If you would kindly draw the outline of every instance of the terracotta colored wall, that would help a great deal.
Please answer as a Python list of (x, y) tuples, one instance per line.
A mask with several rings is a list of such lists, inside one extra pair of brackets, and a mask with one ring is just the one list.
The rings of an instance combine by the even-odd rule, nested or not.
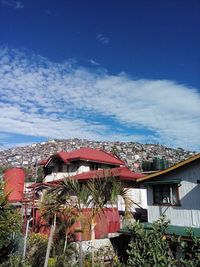
[(13, 168), (6, 170), (4, 174), (5, 187), (4, 190), (6, 194), (9, 193), (9, 194), (8, 198), (10, 202), (21, 202), (23, 198), (24, 190), (25, 173), (23, 169), (19, 168)]

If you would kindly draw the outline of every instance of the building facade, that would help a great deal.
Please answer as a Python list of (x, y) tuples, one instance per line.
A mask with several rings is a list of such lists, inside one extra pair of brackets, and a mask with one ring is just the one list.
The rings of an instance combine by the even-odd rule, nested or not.
[(164, 214), (169, 220), (171, 225), (187, 227), (191, 227), (200, 228), (200, 154), (197, 155), (192, 157), (185, 161), (179, 163), (167, 169), (157, 173), (152, 174), (142, 178), (137, 179), (147, 190), (148, 223), (149, 221), (151, 223), (157, 220)]

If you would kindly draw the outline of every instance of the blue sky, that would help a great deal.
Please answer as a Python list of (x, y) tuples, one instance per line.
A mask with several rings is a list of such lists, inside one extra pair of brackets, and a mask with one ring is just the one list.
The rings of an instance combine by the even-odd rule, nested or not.
[(0, 0), (0, 104), (1, 110), (0, 121), (1, 125), (0, 134), (0, 140), (1, 148), (43, 141), (54, 138), (70, 138), (75, 137), (96, 140), (111, 140), (134, 141), (145, 143), (158, 143), (169, 146), (178, 147), (199, 151), (200, 147), (200, 49), (200, 2), (196, 0), (187, 1), (181, 0), (166, 1), (152, 0), (116, 0), (93, 0), (89, 1), (73, 0), (17, 0)]

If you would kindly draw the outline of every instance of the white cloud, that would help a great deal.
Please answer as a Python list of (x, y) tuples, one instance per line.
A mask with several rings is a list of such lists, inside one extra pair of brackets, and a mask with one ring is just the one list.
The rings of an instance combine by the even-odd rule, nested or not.
[(105, 36), (102, 34), (98, 34), (97, 36), (97, 40), (103, 44), (106, 45), (108, 45), (110, 42), (109, 38)]
[(24, 8), (24, 3), (23, 5), (22, 1), (10, 0), (1, 0), (1, 3), (8, 6), (13, 8), (16, 9), (20, 9)]
[(96, 61), (92, 59), (89, 60), (89, 61), (92, 65), (99, 66), (100, 64)]
[[(19, 134), (57, 138), (76, 137), (103, 140), (114, 139), (130, 141), (157, 142), (170, 146), (179, 146), (196, 150), (200, 150), (200, 95), (197, 89), (166, 80), (157, 80), (133, 79), (124, 74), (114, 75), (99, 71), (95, 73), (68, 61), (61, 64), (51, 62), (38, 56), (28, 56), (15, 50), (2, 49), (0, 53), (0, 80), (1, 114), (0, 123), (2, 132), (10, 132)], [(127, 126), (132, 133), (126, 133)], [(107, 123), (106, 118), (115, 124)], [(142, 134), (137, 134), (139, 129)]]

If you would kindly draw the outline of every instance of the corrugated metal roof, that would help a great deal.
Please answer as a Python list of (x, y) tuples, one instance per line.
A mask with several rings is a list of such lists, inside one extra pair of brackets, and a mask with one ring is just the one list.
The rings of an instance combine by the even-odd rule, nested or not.
[(73, 179), (82, 180), (88, 180), (96, 178), (101, 178), (110, 176), (119, 177), (120, 180), (137, 181), (135, 180), (144, 176), (144, 175), (140, 173), (136, 173), (132, 171), (126, 167), (119, 167), (117, 168), (107, 169), (101, 170), (91, 171), (79, 174), (76, 175), (72, 177)]
[(121, 160), (113, 155), (113, 154), (106, 152), (102, 150), (89, 148), (82, 148), (69, 152), (67, 152), (61, 151), (54, 155), (50, 157), (46, 164), (47, 166), (51, 159), (57, 156), (58, 157), (64, 162), (67, 164), (68, 163), (70, 163), (70, 161), (79, 160), (84, 160), (91, 161), (99, 163), (104, 163), (112, 165), (116, 165), (118, 166), (125, 165), (125, 163)]
[[(165, 231), (165, 235), (175, 235), (185, 237), (190, 237), (190, 233), (194, 236), (196, 237), (200, 237), (200, 228), (188, 227), (179, 226), (173, 225), (168, 225)], [(131, 230), (127, 228), (123, 228), (119, 230), (119, 233), (126, 234), (131, 234)], [(152, 230), (152, 223), (142, 223), (144, 227), (144, 229), (148, 230)]]

